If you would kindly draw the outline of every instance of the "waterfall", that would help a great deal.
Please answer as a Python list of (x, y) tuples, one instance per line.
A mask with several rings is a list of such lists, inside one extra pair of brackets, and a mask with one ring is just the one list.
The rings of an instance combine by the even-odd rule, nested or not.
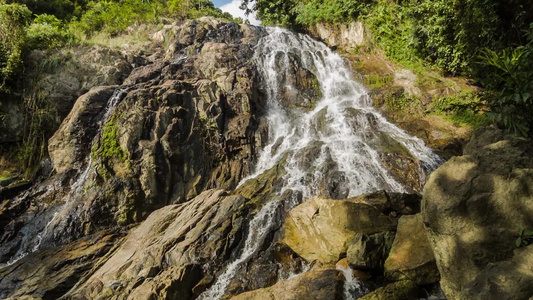
[[(72, 184), (69, 192), (62, 200), (63, 204), (56, 208), (47, 211), (48, 216), (44, 217), (48, 219), (45, 223), (41, 230), (34, 235), (30, 234), (24, 236), (22, 244), (10, 260), (5, 264), (0, 266), (0, 268), (6, 267), (12, 265), (26, 256), (40, 249), (44, 241), (49, 240), (54, 240), (54, 233), (58, 227), (64, 227), (69, 225), (61, 223), (68, 215), (77, 210), (80, 204), (78, 200), (82, 198), (84, 192), (85, 184), (92, 172), (94, 172), (93, 160), (90, 154), (83, 164), (82, 171), (77, 173), (76, 181)], [(98, 124), (99, 128), (98, 132), (92, 140), (91, 147), (96, 143), (102, 133), (104, 125), (110, 120), (116, 107), (128, 92), (128, 88), (118, 88), (108, 100)], [(39, 226), (34, 223), (30, 223), (31, 226)]]
[[(419, 138), (413, 137), (389, 122), (372, 107), (369, 97), (363, 86), (352, 79), (350, 70), (346, 67), (342, 58), (333, 52), (325, 45), (312, 39), (306, 35), (298, 34), (279, 28), (268, 28), (268, 34), (258, 44), (255, 55), (255, 60), (264, 80), (268, 98), (267, 109), (267, 117), (269, 128), (269, 140), (259, 156), (253, 174), (242, 180), (240, 185), (272, 168), (286, 157), (286, 162), (283, 166), (286, 172), (280, 194), (287, 190), (299, 191), (303, 196), (304, 201), (319, 195), (328, 196), (324, 194), (326, 182), (331, 176), (330, 170), (334, 167), (343, 198), (351, 197), (379, 190), (385, 190), (393, 192), (407, 192), (406, 188), (393, 177), (382, 164), (376, 145), (380, 135), (385, 135), (401, 145), (428, 171), (435, 169), (441, 162), (440, 158), (432, 153)], [(249, 259), (262, 244), (272, 225), (267, 218), (275, 216), (280, 200), (275, 200), (265, 205), (251, 220), (244, 248), (239, 258), (229, 264), (225, 271), (207, 291), (200, 295), (199, 299), (219, 299), (223, 296), (239, 265)], [(312, 73), (318, 82), (322, 98), (309, 110), (298, 108), (288, 108), (281, 103), (281, 89), (295, 89), (283, 79), (289, 77), (294, 60), (302, 68)], [(351, 274), (343, 269), (346, 279), (345, 293), (359, 290), (355, 281), (349, 278)], [(315, 151), (314, 155), (305, 155), (310, 151)], [(294, 202), (289, 208), (299, 204)]]

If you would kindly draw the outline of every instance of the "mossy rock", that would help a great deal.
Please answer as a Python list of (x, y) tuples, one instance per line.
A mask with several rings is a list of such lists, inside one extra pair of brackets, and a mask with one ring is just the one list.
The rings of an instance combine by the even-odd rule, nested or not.
[(361, 300), (412, 300), (417, 299), (418, 286), (412, 281), (408, 280), (404, 280), (389, 284), (374, 291), (358, 299)]

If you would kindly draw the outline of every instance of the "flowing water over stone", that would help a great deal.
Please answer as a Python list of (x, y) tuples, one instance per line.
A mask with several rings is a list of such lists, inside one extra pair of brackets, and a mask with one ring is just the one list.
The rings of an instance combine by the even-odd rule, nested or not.
[[(424, 173), (435, 169), (441, 162), (421, 140), (411, 136), (389, 122), (374, 109), (364, 88), (351, 78), (351, 72), (345, 65), (343, 59), (324, 45), (305, 35), (297, 34), (278, 28), (268, 28), (269, 34), (261, 40), (256, 50), (255, 59), (265, 82), (268, 102), (269, 143), (258, 158), (254, 173), (241, 181), (241, 185), (248, 180), (261, 174), (284, 161), (283, 166), (286, 172), (280, 194), (288, 190), (299, 191), (303, 196), (303, 201), (319, 196), (334, 198), (346, 198), (380, 190), (395, 192), (407, 192), (406, 188), (385, 167), (377, 149), (384, 146), (380, 143), (383, 136), (394, 141), (421, 164), (420, 178), (425, 178)], [(224, 273), (220, 275), (214, 285), (201, 295), (198, 299), (220, 299), (224, 294), (239, 265), (249, 259), (260, 246), (268, 233), (281, 200), (274, 200), (263, 207), (250, 222), (250, 227), (241, 256), (228, 265)], [(315, 80), (315, 89), (319, 90), (318, 97), (304, 97), (296, 91), (302, 68)], [(345, 290), (347, 294), (358, 293), (362, 290), (348, 273)], [(300, 203), (292, 203), (286, 206), (290, 209)]]
[[(83, 197), (85, 184), (91, 174), (94, 170), (93, 160), (90, 154), (83, 166), (83, 171), (79, 171), (76, 175), (76, 180), (71, 186), (70, 190), (63, 199), (64, 203), (46, 213), (44, 217), (47, 221), (41, 223), (45, 224), (39, 232), (35, 235), (29, 234), (25, 236), (22, 246), (18, 250), (16, 254), (4, 265), (0, 265), (0, 268), (12, 265), (29, 254), (37, 251), (43, 246), (43, 242), (48, 242), (49, 246), (54, 244), (57, 232), (61, 232), (60, 227), (64, 228), (68, 226), (67, 220), (79, 217), (75, 215), (78, 206), (83, 204), (79, 202)], [(99, 129), (91, 144), (94, 145), (100, 136), (105, 125), (111, 117), (117, 105), (124, 97), (128, 89), (123, 89), (117, 89), (107, 103), (103, 115), (98, 123)], [(30, 223), (31, 227), (36, 225)]]

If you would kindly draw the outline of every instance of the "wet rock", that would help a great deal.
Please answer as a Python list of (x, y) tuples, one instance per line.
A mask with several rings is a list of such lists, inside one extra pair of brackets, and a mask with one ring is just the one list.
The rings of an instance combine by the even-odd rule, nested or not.
[(109, 99), (117, 87), (111, 86), (109, 87), (100, 87), (94, 88), (78, 99), (72, 110), (58, 130), (49, 141), (48, 151), (55, 169), (59, 174), (73, 168), (75, 163), (83, 160), (85, 156), (89, 154), (92, 140), (98, 132), (98, 123), (105, 107)]
[(325, 263), (338, 261), (341, 256), (345, 255), (350, 241), (357, 233), (371, 234), (394, 229), (396, 224), (394, 219), (388, 218), (373, 206), (348, 200), (332, 200), (320, 198), (315, 198), (298, 206), (291, 211), (283, 226), (283, 236), (282, 241), (302, 257), (309, 262), (316, 260)]
[(0, 269), (0, 299), (21, 299), (25, 297), (40, 299), (58, 299), (66, 293), (80, 280), (91, 274), (93, 266), (105, 260), (104, 255), (121, 243), (121, 238), (126, 234), (127, 229), (102, 232), (62, 247), (44, 250), (25, 257), (11, 266)]
[(29, 85), (35, 87), (30, 93), (38, 92), (41, 99), (46, 99), (47, 103), (58, 113), (60, 119), (64, 118), (71, 110), (77, 98), (94, 87), (101, 86), (108, 86), (121, 84), (131, 71), (132, 67), (123, 53), (100, 46), (71, 48), (67, 50), (62, 50), (52, 54), (45, 51), (33, 51), (28, 60), (33, 65), (29, 70), (35, 70), (26, 76)]
[(393, 244), (395, 233), (391, 231), (388, 231), (370, 235), (359, 233), (355, 235), (348, 248), (347, 253), (347, 258), (349, 263), (353, 268), (366, 270), (379, 271), (383, 270), (383, 266)]
[(281, 281), (271, 287), (241, 294), (231, 298), (232, 300), (265, 299), (293, 300), (300, 299), (332, 300), (343, 299), (343, 282), (341, 273), (337, 270), (331, 269), (319, 270), (310, 271), (286, 281)]
[(374, 291), (358, 299), (361, 300), (406, 300), (417, 299), (418, 286), (412, 281), (406, 280), (389, 284)]
[(453, 158), (432, 174), (426, 184), (422, 209), (424, 222), (442, 279), (440, 284), (449, 299), (485, 299), (485, 296), (493, 293), (497, 299), (526, 299), (533, 294), (533, 275), (530, 270), (524, 269), (530, 257), (530, 246), (518, 250), (515, 242), (521, 227), (533, 228), (533, 209), (531, 203), (533, 157), (531, 141), (515, 137), (494, 129), (486, 128), (477, 131), (471, 142), (465, 149), (463, 156)]
[[(276, 57), (279, 70), (278, 77), (280, 103), (287, 108), (293, 108), (298, 107), (306, 110), (310, 110), (314, 108), (317, 102), (322, 97), (318, 80), (311, 70), (306, 69), (302, 61), (302, 57), (295, 55), (291, 53), (287, 53)], [(281, 70), (287, 70), (284, 72)]]
[(408, 216), (403, 216), (399, 219), (397, 231), (388, 257), (384, 264), (385, 272), (385, 276), (390, 280), (402, 280), (406, 279), (411, 280), (420, 285), (429, 284), (438, 282), (440, 276), (435, 262), (435, 258), (422, 222), (422, 214)]

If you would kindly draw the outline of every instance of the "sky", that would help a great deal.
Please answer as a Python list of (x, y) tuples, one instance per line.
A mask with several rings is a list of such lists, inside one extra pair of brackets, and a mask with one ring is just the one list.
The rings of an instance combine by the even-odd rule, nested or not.
[(253, 15), (245, 16), (245, 13), (239, 8), (242, 2), (242, 0), (212, 0), (216, 7), (219, 7), (222, 11), (231, 13), (234, 17), (240, 17), (244, 19), (248, 19), (252, 25), (260, 25), (261, 22), (254, 17)]

